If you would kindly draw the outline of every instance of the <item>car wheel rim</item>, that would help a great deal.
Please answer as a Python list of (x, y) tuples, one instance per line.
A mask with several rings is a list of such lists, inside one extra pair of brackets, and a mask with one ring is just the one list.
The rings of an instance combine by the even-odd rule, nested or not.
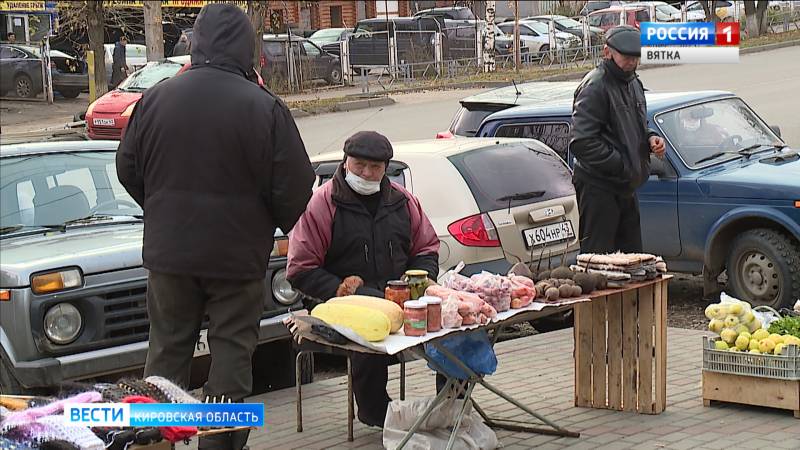
[(781, 286), (781, 280), (779, 272), (770, 258), (758, 251), (752, 251), (745, 254), (740, 258), (739, 271), (742, 286), (750, 298), (758, 302), (765, 303), (773, 303), (775, 299), (779, 297)]
[(27, 79), (21, 78), (17, 81), (17, 92), (18, 96), (23, 97), (27, 97), (30, 93), (30, 85)]
[(331, 77), (334, 82), (339, 82), (341, 79), (341, 75), (340, 71), (336, 70), (335, 70), (333, 71), (332, 72)]

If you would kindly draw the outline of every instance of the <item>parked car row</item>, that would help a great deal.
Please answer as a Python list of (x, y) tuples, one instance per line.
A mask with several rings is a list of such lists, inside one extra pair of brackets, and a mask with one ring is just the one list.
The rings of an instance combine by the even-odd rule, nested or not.
[[(666, 93), (647, 92), (648, 125), (666, 139), (667, 150), (665, 159), (651, 158), (651, 178), (638, 190), (645, 251), (663, 256), (673, 271), (704, 275), (706, 293), (716, 292), (718, 276), (727, 274), (727, 291), (755, 305), (767, 305), (777, 309), (791, 306), (800, 294), (800, 186), (797, 181), (800, 170), (800, 154), (782, 141), (778, 127), (769, 127), (743, 100), (731, 93), (719, 91)], [(439, 139), (458, 136), (532, 138), (548, 145), (572, 167), (575, 160), (569, 149), (573, 95), (577, 82), (550, 83), (536, 82), (499, 89), (463, 99), (449, 130), (438, 134)]]
[[(0, 97), (11, 91), (19, 98), (32, 98), (43, 92), (42, 55), (39, 47), (29, 45), (11, 44), (1, 44), (0, 49)], [(50, 50), (50, 55), (53, 90), (57, 92), (66, 98), (75, 98), (82, 92), (88, 90), (88, 75), (86, 63), (58, 50)]]

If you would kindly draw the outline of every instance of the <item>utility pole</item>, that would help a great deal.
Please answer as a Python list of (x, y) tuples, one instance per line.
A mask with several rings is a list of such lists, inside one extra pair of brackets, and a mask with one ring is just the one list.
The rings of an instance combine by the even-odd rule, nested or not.
[(162, 8), (161, 1), (157, 0), (148, 0), (143, 2), (144, 22), (145, 28), (146, 56), (148, 61), (158, 61), (164, 59), (164, 47), (162, 17)]
[(521, 63), (520, 40), (519, 19), (519, 5), (518, 0), (514, 0), (514, 50), (515, 68), (515, 72), (519, 72), (519, 70)]

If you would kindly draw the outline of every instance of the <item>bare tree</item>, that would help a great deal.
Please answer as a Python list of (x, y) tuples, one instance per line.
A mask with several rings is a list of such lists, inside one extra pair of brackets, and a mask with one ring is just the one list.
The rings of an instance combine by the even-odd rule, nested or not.
[(700, 1), (698, 2), (701, 6), (704, 12), (707, 21), (711, 20), (710, 21), (714, 23), (718, 22), (719, 18), (716, 13), (716, 9), (714, 5), (715, 1)]
[(767, 15), (768, 1), (762, 1), (744, 1), (746, 20), (746, 25), (748, 37), (757, 37), (765, 33), (767, 29)]
[(84, 15), (86, 24), (89, 43), (89, 50), (94, 53), (94, 71), (95, 91), (97, 98), (108, 91), (108, 82), (106, 73), (105, 60), (104, 35), (104, 7), (102, 2), (97, 1), (95, 2), (80, 2), (84, 5), (77, 5), (80, 9), (82, 14), (76, 15)]
[(485, 31), (485, 36), (483, 53), (484, 57), (484, 72), (495, 72), (495, 4), (495, 0), (486, 0), (485, 18), (487, 25)]
[(266, 2), (247, 0), (247, 14), (255, 32), (255, 43), (253, 59), (253, 65), (259, 75), (261, 72), (261, 63), (263, 36), (265, 29), (266, 12), (268, 11)]
[(162, 18), (162, 8), (161, 1), (157, 0), (147, 0), (143, 4), (146, 50), (146, 56), (148, 61), (157, 61), (164, 58), (164, 46)]

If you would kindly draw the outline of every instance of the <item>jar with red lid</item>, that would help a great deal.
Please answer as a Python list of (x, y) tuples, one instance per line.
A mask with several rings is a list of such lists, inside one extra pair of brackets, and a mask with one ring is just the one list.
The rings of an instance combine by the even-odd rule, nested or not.
[(405, 302), (409, 300), (411, 292), (408, 283), (402, 280), (391, 280), (393, 281), (388, 281), (385, 290), (385, 299), (393, 302), (397, 304), (402, 308)]
[(427, 303), (416, 300), (411, 300), (404, 303), (404, 332), (405, 336), (424, 336), (427, 332)]
[(442, 301), (440, 298), (432, 296), (424, 296), (418, 300), (427, 303), (427, 332), (433, 332), (440, 331), (442, 324)]

